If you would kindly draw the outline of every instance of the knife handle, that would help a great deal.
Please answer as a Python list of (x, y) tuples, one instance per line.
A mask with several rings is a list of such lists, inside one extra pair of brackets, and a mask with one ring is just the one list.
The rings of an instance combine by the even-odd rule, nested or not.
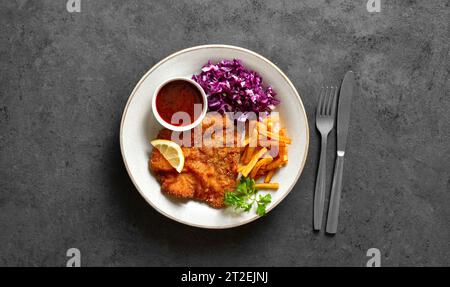
[(337, 230), (339, 211), (340, 202), (342, 186), (343, 167), (344, 159), (344, 154), (340, 154), (339, 151), (336, 159), (332, 187), (329, 208), (328, 215), (327, 219), (326, 232), (331, 234), (335, 234)]
[(326, 170), (327, 136), (322, 136), (321, 143), (321, 150), (318, 171), (317, 175), (315, 188), (314, 199), (313, 220), (314, 230), (320, 230), (322, 225), (323, 212), (324, 208), (325, 196), (325, 190)]

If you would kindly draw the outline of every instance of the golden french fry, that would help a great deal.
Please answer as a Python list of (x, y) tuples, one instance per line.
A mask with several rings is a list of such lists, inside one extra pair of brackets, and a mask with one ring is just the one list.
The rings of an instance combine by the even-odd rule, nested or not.
[(261, 133), (262, 130), (266, 130), (266, 125), (260, 122), (256, 122), (256, 131), (257, 129), (258, 133)]
[(272, 132), (270, 132), (266, 130), (259, 130), (259, 133), (274, 140), (279, 140), (277, 141), (283, 142), (287, 144), (291, 144), (292, 142), (292, 140), (290, 138), (283, 136), (280, 135)]
[[(241, 160), (242, 166), (239, 166), (239, 170), (243, 176), (249, 176), (255, 179), (260, 177), (264, 177), (264, 183), (270, 185), (261, 185), (261, 188), (269, 188), (276, 189), (278, 184), (271, 185), (270, 181), (276, 171), (276, 169), (286, 164), (288, 160), (287, 144), (293, 143), (292, 141), (287, 135), (285, 128), (279, 128), (279, 117), (268, 116), (261, 121), (253, 121), (249, 122), (250, 131), (244, 142), (244, 146), (245, 148), (241, 156)], [(276, 156), (276, 158), (271, 157), (267, 149), (271, 149), (272, 156)], [(279, 154), (275, 154), (276, 149), (272, 148), (277, 148)]]
[(269, 156), (270, 157), (263, 158), (258, 161), (255, 165), (250, 173), (250, 177), (254, 179), (258, 171), (262, 166), (267, 164), (271, 162), (272, 162), (273, 158)]
[(286, 143), (284, 142), (280, 142), (276, 140), (266, 139), (259, 139), (258, 143), (262, 146), (286, 146)]
[(248, 147), (245, 147), (244, 150), (241, 155), (240, 161), (243, 162), (244, 162), (244, 160), (246, 157), (246, 155), (248, 151)]
[(275, 169), (285, 164), (285, 160), (284, 162), (282, 158), (277, 158), (276, 160), (265, 166), (265, 170), (270, 170)]
[(273, 124), (270, 120), (267, 124), (267, 130), (271, 132), (273, 128)]
[(264, 180), (264, 183), (270, 183), (271, 180), (275, 172), (275, 169), (273, 169), (269, 171), (266, 176)]
[(271, 123), (275, 122), (278, 122), (279, 120), (279, 116), (274, 116), (272, 113), (271, 115), (264, 118), (263, 122), (266, 123), (273, 122)]
[(250, 141), (248, 137), (247, 136), (244, 140), (242, 145), (244, 146), (242, 147), (246, 147), (249, 143), (249, 141)]
[(251, 147), (249, 146), (248, 145), (247, 150), (245, 157), (243, 161), (244, 164), (248, 164), (253, 156), (254, 152), (256, 148), (255, 147)]
[(255, 128), (250, 132), (249, 137), (249, 141), (248, 145), (251, 147), (257, 147), (258, 145), (258, 132), (257, 128)]
[(241, 172), (243, 176), (247, 177), (250, 172), (253, 168), (257, 162), (267, 151), (267, 149), (266, 148), (262, 148), (256, 153), (255, 153), (249, 162)]
[(256, 185), (255, 183), (255, 188), (260, 189), (278, 189), (279, 187), (279, 183), (257, 183)]
[(283, 158), (286, 154), (287, 156), (287, 147), (284, 143), (284, 145), (280, 145), (278, 151), (278, 156), (279, 158)]
[(255, 181), (261, 177), (265, 178), (265, 177), (267, 173), (268, 172), (263, 169), (264, 166), (261, 167), (261, 169), (260, 167), (256, 173), (255, 178), (254, 176)]

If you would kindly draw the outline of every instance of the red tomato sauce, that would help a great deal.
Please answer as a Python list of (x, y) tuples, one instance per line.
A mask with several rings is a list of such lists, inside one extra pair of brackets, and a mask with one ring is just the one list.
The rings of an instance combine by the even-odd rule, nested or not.
[[(189, 82), (181, 80), (176, 80), (166, 84), (166, 85), (161, 88), (156, 97), (156, 108), (158, 113), (164, 121), (175, 126), (185, 126), (194, 122), (200, 115), (204, 103), (202, 96), (196, 86)], [(174, 123), (171, 122), (172, 116), (176, 113), (181, 111), (187, 113), (190, 118), (190, 122)], [(194, 113), (194, 104), (201, 104), (200, 112), (197, 114)]]

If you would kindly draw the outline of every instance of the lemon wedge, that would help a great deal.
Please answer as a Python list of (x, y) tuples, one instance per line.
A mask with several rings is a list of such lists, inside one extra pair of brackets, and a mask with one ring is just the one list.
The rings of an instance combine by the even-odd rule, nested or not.
[(180, 146), (176, 143), (172, 141), (168, 140), (157, 139), (150, 142), (163, 156), (170, 164), (173, 167), (180, 173), (183, 169), (185, 160), (184, 155)]

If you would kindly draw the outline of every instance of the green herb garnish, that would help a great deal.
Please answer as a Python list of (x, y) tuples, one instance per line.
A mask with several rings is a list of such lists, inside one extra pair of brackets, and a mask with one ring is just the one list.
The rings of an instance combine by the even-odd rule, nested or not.
[(265, 215), (266, 211), (266, 207), (271, 201), (271, 195), (267, 194), (263, 196), (261, 195), (257, 196), (258, 191), (255, 187), (255, 182), (252, 178), (241, 177), (240, 181), (234, 192), (226, 192), (225, 195), (224, 202), (226, 206), (233, 206), (237, 209), (241, 209), (247, 212), (250, 211), (254, 203), (258, 204), (257, 205), (256, 213), (260, 216)]

